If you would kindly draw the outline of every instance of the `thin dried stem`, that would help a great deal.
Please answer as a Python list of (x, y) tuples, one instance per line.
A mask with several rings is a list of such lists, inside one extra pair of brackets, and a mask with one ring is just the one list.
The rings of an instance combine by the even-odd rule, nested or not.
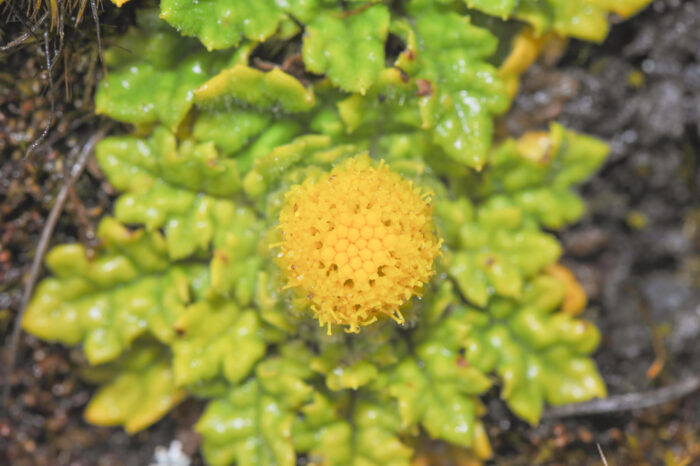
[(49, 100), (50, 104), (49, 119), (46, 126), (39, 137), (33, 142), (25, 154), (25, 158), (28, 158), (46, 137), (53, 123), (55, 108), (55, 104), (54, 87), (52, 73), (51, 71), (52, 67), (50, 56), (49, 39), (49, 32), (44, 30), (45, 57), (46, 59), (46, 68), (47, 78), (49, 82)]
[(11, 41), (5, 45), (0, 46), (0, 51), (7, 52), (21, 45), (31, 37), (37, 38), (34, 35), (34, 31), (41, 25), (42, 25), (47, 18), (49, 14), (47, 10), (43, 15), (35, 24), (31, 25), (29, 30), (25, 32), (15, 39)]
[(577, 416), (597, 415), (628, 411), (648, 408), (664, 404), (687, 396), (700, 389), (700, 376), (693, 376), (666, 387), (646, 392), (622, 394), (592, 401), (549, 408), (544, 414), (542, 418), (559, 418)]
[(75, 183), (82, 173), (96, 145), (107, 133), (113, 127), (114, 123), (109, 123), (90, 137), (82, 147), (81, 151), (75, 163), (71, 168), (66, 179), (57, 196), (41, 234), (31, 266), (29, 278), (24, 290), (20, 308), (16, 317), (8, 349), (8, 359), (4, 376), (0, 380), (4, 384), (2, 395), (2, 406), (9, 410), (9, 402), (11, 387), (11, 376), (14, 370), (21, 332), (21, 324), (25, 312), (41, 270), (41, 266), (55, 227), (69, 193)]
[(596, 443), (597, 449), (602, 461), (604, 466), (608, 466), (608, 463), (601, 446), (600, 443)]

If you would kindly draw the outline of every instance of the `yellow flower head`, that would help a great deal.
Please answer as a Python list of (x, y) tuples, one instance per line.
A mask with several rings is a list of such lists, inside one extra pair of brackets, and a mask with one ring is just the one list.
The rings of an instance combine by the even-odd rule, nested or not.
[(365, 154), (348, 160), (314, 182), (310, 180), (291, 188), (285, 198), (285, 203), (280, 215), (280, 227), (282, 234), (280, 261), (289, 281), (286, 287), (295, 289), (307, 298), (321, 326), (327, 325), (330, 335), (332, 324), (347, 325), (347, 332), (358, 332), (360, 326), (369, 325), (383, 316), (389, 316), (399, 323), (404, 321), (399, 307), (420, 291), (434, 273), (434, 261), (439, 252), (441, 241), (435, 236), (430, 196), (388, 168), (383, 162), (376, 167)]

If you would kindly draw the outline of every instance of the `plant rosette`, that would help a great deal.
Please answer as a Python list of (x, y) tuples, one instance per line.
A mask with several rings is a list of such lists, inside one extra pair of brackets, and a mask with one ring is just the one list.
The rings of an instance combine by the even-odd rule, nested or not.
[[(187, 396), (211, 399), (197, 425), (206, 461), (214, 465), (294, 465), (301, 454), (314, 463), (341, 465), (410, 465), (415, 437), (420, 431), (465, 449), (475, 461), (492, 455), (482, 418), (486, 410), (480, 399), (494, 384), (514, 414), (536, 425), (546, 404), (559, 405), (605, 396), (605, 387), (590, 356), (601, 338), (595, 326), (579, 317), (586, 299), (574, 277), (557, 263), (562, 249), (551, 232), (576, 222), (586, 210), (575, 189), (601, 166), (609, 150), (604, 143), (553, 124), (548, 129), (494, 142), (494, 117), (507, 109), (519, 76), (534, 58), (547, 31), (599, 40), (606, 32), (605, 11), (630, 14), (643, 2), (548, 2), (549, 8), (527, 10), (518, 2), (408, 2), (399, 10), (381, 2), (349, 3), (345, 9), (333, 2), (163, 1), (159, 11), (139, 9), (136, 24), (103, 54), (110, 73), (97, 90), (97, 112), (134, 126), (133, 134), (108, 137), (97, 146), (97, 160), (106, 178), (120, 193), (112, 216), (101, 220), (97, 252), (78, 244), (57, 245), (45, 258), (52, 275), (39, 285), (23, 321), (24, 330), (46, 340), (81, 346), (90, 364), (84, 378), (101, 385), (86, 409), (86, 419), (99, 425), (121, 425), (130, 433), (146, 428)], [(293, 66), (255, 68), (251, 63), (272, 50), (279, 50), (306, 70), (292, 74)], [(509, 20), (489, 32), (483, 13), (529, 21), (530, 28)], [(514, 44), (510, 55), (499, 50), (499, 43)]]

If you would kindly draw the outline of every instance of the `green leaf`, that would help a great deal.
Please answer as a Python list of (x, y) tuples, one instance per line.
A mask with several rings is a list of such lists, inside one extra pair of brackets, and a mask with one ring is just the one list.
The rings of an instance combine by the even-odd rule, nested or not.
[(605, 396), (605, 387), (592, 360), (586, 357), (597, 345), (600, 339), (599, 331), (590, 323), (557, 311), (564, 296), (563, 283), (551, 277), (540, 276), (529, 284), (522, 302), (494, 300), (485, 313), (473, 310), (464, 312), (464, 322), (474, 326), (466, 340), (466, 359), (473, 365), (486, 372), (495, 370), (503, 382), (501, 396), (516, 414), (534, 425), (539, 421), (545, 402), (556, 405), (585, 401), (591, 398)]
[(291, 426), (294, 419), (294, 413), (277, 399), (264, 393), (257, 381), (252, 380), (233, 390), (224, 398), (216, 400), (210, 403), (195, 428), (203, 437), (203, 452), (207, 462), (213, 466), (227, 466), (235, 463), (241, 466), (287, 465), (292, 466), (296, 464), (296, 456), (291, 440)]
[(277, 68), (266, 72), (241, 64), (237, 64), (231, 68), (222, 71), (194, 91), (194, 101), (199, 105), (210, 107), (214, 105), (229, 105), (233, 103), (245, 106), (251, 106), (261, 109), (278, 109), (285, 112), (306, 112), (314, 106), (315, 102), (313, 91), (304, 87), (297, 79)]
[[(302, 161), (317, 162), (309, 164), (311, 168), (316, 168), (317, 173), (321, 173), (319, 165), (324, 165), (328, 166), (335, 161), (358, 153), (357, 149), (351, 145), (344, 145), (331, 147), (331, 138), (324, 135), (309, 134), (298, 138), (288, 144), (276, 147), (266, 155), (258, 159), (243, 180), (243, 186), (246, 193), (252, 199), (260, 198), (285, 175), (286, 179), (291, 177), (287, 172), (290, 168)], [(294, 184), (292, 180), (285, 188)]]
[(371, 134), (401, 129), (406, 127), (421, 128), (422, 122), (416, 97), (419, 88), (413, 80), (405, 79), (405, 75), (397, 68), (385, 68), (378, 76), (375, 85), (364, 95), (355, 94), (337, 103), (338, 111), (348, 133), (351, 133), (357, 137), (367, 133)]
[(327, 387), (334, 392), (350, 388), (356, 390), (373, 382), (386, 367), (397, 363), (399, 357), (406, 353), (406, 348), (401, 340), (396, 339), (393, 323), (387, 325), (378, 325), (369, 327), (359, 335), (354, 336), (352, 345), (348, 345), (346, 339), (338, 335), (328, 336), (322, 330), (318, 328), (319, 354), (312, 359), (310, 368), (324, 375)]
[(474, 187), (471, 195), (483, 198), (490, 197), (485, 203), (496, 208), (516, 207), (523, 212), (525, 222), (532, 221), (553, 229), (559, 228), (577, 221), (584, 212), (583, 202), (570, 188), (590, 177), (606, 159), (609, 149), (602, 141), (567, 130), (557, 124), (553, 124), (548, 132), (527, 133), (519, 139), (506, 141), (493, 152), (489, 167), (479, 179), (465, 185)]
[(455, 444), (467, 447), (474, 447), (477, 430), (477, 401), (474, 397), (490, 388), (491, 382), (481, 371), (467, 363), (460, 353), (463, 348), (462, 342), (469, 331), (469, 327), (452, 318), (446, 318), (419, 336), (414, 357), (406, 357), (392, 373), (389, 384), (389, 392), (397, 401), (403, 428), (409, 428), (420, 423), (432, 437), (442, 439)]
[[(211, 285), (209, 291), (215, 295), (229, 298), (233, 297), (242, 306), (249, 306), (253, 299), (256, 287), (257, 276), (265, 260), (266, 242), (260, 240), (262, 226), (251, 209), (246, 207), (239, 207), (233, 214), (228, 227), (219, 231), (224, 237), (214, 241), (217, 246), (210, 264), (211, 274)], [(259, 248), (263, 248), (263, 255)]]
[(207, 250), (211, 241), (223, 245), (227, 230), (236, 217), (237, 207), (231, 197), (242, 188), (235, 160), (221, 159), (212, 142), (197, 144), (191, 140), (185, 140), (177, 148), (174, 135), (160, 126), (148, 140), (128, 136), (106, 138), (97, 146), (97, 158), (108, 179), (116, 188), (128, 192), (119, 198), (115, 206), (115, 216), (123, 222), (144, 224), (149, 230), (164, 227), (169, 255), (175, 259), (185, 257), (196, 251)]
[(497, 16), (506, 19), (512, 12), (518, 3), (518, 0), (465, 0), (465, 2), (469, 8), (477, 9), (491, 15)]
[(172, 324), (191, 298), (192, 287), (205, 284), (207, 276), (206, 267), (194, 265), (174, 265), (169, 262), (164, 240), (158, 232), (129, 231), (113, 219), (105, 218), (100, 225), (97, 235), (105, 242), (105, 250), (97, 257), (89, 259), (84, 247), (77, 244), (58, 246), (47, 255), (47, 265), (56, 276), (41, 282), (27, 310), (22, 324), (25, 330), (44, 339), (58, 341), (71, 346), (82, 342), (86, 356), (92, 365), (114, 360), (138, 337), (148, 332), (163, 342), (171, 342), (175, 336)]
[(282, 38), (290, 37), (298, 32), (298, 27), (291, 18), (304, 23), (309, 22), (318, 12), (325, 0), (263, 0), (252, 2), (241, 0), (199, 0), (195, 2), (183, 0), (162, 0), (161, 5), (161, 17), (185, 35), (198, 37), (208, 50), (228, 48), (237, 45), (244, 38), (258, 43), (274, 36)]
[(109, 79), (102, 82), (96, 96), (96, 113), (107, 115), (117, 120), (135, 124), (148, 124), (160, 122), (175, 130), (192, 107), (195, 89), (209, 78), (210, 74), (206, 72), (208, 65), (199, 58), (194, 57), (183, 61), (174, 71), (161, 71), (146, 63), (135, 64), (128, 68), (110, 73)]
[(322, 13), (306, 26), (302, 52), (304, 63), (309, 71), (319, 74), (326, 74), (333, 84), (346, 91), (364, 94), (374, 83), (385, 66), (384, 44), (387, 38), (390, 16), (388, 8), (383, 5), (373, 5), (366, 7), (362, 7), (355, 11), (333, 11)]
[(289, 334), (296, 334), (298, 322), (292, 321), (285, 298), (282, 292), (283, 283), (278, 270), (276, 270), (272, 267), (267, 267), (259, 271), (256, 280), (256, 286), (254, 300), (255, 306), (259, 309), (261, 319), (276, 328)]
[(610, 150), (606, 144), (592, 137), (578, 134), (554, 123), (548, 132), (528, 132), (517, 140), (509, 139), (494, 150), (489, 166), (489, 170), (483, 173), (478, 189), (478, 195), (482, 197), (499, 193), (515, 194), (528, 189), (546, 187), (562, 190), (567, 189), (589, 178), (601, 166)]
[(412, 24), (398, 19), (392, 25), (392, 31), (401, 36), (407, 44), (405, 50), (396, 61), (394, 71), (385, 70), (379, 77), (377, 86), (364, 97), (353, 95), (338, 105), (340, 113), (349, 133), (362, 128), (387, 131), (397, 124), (427, 131), (436, 145), (450, 158), (463, 165), (479, 169), (486, 163), (493, 130), (492, 118), (506, 109), (508, 102), (506, 91), (496, 69), (485, 60), (496, 51), (497, 41), (487, 30), (471, 25), (467, 17), (414, 5), (411, 9), (416, 19)]
[(292, 427), (295, 417), (295, 410), (311, 397), (312, 389), (302, 380), (311, 374), (304, 362), (306, 351), (303, 345), (288, 343), (282, 356), (267, 359), (256, 368), (256, 378), (232, 390), (224, 397), (210, 402), (195, 428), (203, 437), (203, 451), (208, 463), (214, 466), (236, 464), (243, 466), (296, 465), (296, 455), (292, 441)]
[[(464, 197), (455, 202), (443, 200), (438, 203), (438, 214), (444, 227), (452, 234), (446, 238), (449, 245), (457, 249), (453, 256), (448, 259), (449, 274), (454, 278), (460, 291), (467, 300), (478, 306), (485, 306), (492, 296), (496, 295), (519, 299), (522, 293), (525, 280), (556, 261), (561, 253), (561, 247), (555, 238), (525, 223), (522, 209), (507, 203), (502, 204), (495, 202), (488, 203), (475, 211)], [(453, 217), (452, 212), (461, 212)]]
[(234, 154), (243, 148), (257, 136), (264, 132), (271, 124), (273, 119), (272, 115), (248, 109), (236, 109), (231, 111), (209, 112), (202, 112), (194, 123), (193, 136), (199, 141), (212, 141), (220, 151), (228, 155)]
[(236, 0), (199, 0), (195, 2), (184, 0), (162, 0), (160, 5), (162, 18), (185, 35), (192, 36), (197, 36), (208, 50), (221, 49), (237, 45), (245, 37), (255, 41), (263, 41), (275, 33), (280, 23), (285, 17), (284, 11), (278, 6), (278, 2), (274, 0), (259, 0), (255, 2)]
[(413, 453), (411, 449), (400, 441), (396, 434), (400, 431), (400, 418), (388, 400), (359, 399), (352, 407), (350, 415), (341, 417), (337, 411), (340, 399), (332, 401), (316, 392), (312, 403), (305, 405), (301, 410), (303, 417), (298, 418), (294, 426), (294, 444), (300, 452), (308, 452), (311, 461), (315, 464), (361, 466), (400, 466), (409, 465)]
[(193, 104), (195, 90), (220, 70), (230, 60), (229, 55), (206, 54), (197, 43), (180, 37), (176, 32), (154, 18), (152, 10), (144, 10), (136, 17), (144, 29), (131, 28), (116, 44), (105, 51), (105, 61), (112, 69), (106, 79), (100, 83), (96, 96), (96, 113), (107, 115), (117, 120), (138, 125), (148, 125), (160, 122), (175, 130), (185, 118)]
[(564, 36), (570, 36), (586, 40), (601, 41), (606, 37), (608, 30), (607, 14), (614, 12), (624, 17), (632, 15), (648, 4), (651, 0), (524, 0), (517, 2), (513, 0), (464, 0), (468, 6), (499, 17), (505, 19), (510, 16), (530, 22), (539, 35), (551, 29)]
[(85, 419), (91, 423), (104, 426), (123, 426), (126, 431), (131, 434), (144, 429), (160, 419), (186, 396), (186, 392), (175, 385), (168, 355), (159, 345), (140, 344), (119, 360), (103, 368), (95, 368), (103, 372), (111, 372), (115, 374), (94, 394), (85, 411)]
[(417, 16), (415, 34), (420, 45), (417, 54), (420, 67), (417, 77), (426, 80), (424, 87), (430, 86), (430, 92), (420, 100), (420, 104), (424, 125), (433, 128), (433, 138), (446, 154), (459, 162), (478, 170), (485, 164), (493, 130), (493, 116), (502, 112), (507, 108), (508, 102), (504, 86), (495, 68), (483, 61), (494, 52), (496, 47), (496, 39), (485, 30), (471, 25), (467, 19), (456, 14), (426, 11)]
[(189, 306), (173, 325), (180, 337), (173, 342), (173, 367), (175, 379), (178, 386), (188, 385), (222, 376), (233, 385), (237, 384), (247, 377), (255, 364), (265, 353), (266, 345), (262, 337), (261, 324), (256, 312), (252, 310), (241, 310), (232, 303), (224, 301), (212, 302), (202, 301)]
[(155, 69), (162, 70), (173, 69), (183, 57), (183, 53), (201, 52), (202, 48), (197, 41), (181, 37), (176, 31), (161, 20), (156, 9), (139, 9), (136, 13), (136, 20), (138, 27), (130, 27), (127, 32), (116, 40), (116, 46), (106, 48), (103, 55), (105, 62), (111, 69), (124, 68), (133, 64), (143, 62), (151, 64)]

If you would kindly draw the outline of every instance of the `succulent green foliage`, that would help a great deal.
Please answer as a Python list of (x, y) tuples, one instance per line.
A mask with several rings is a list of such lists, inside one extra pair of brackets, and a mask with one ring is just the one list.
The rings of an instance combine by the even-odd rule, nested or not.
[(207, 111), (202, 113), (196, 121), (192, 132), (197, 141), (212, 141), (220, 151), (227, 155), (234, 154), (244, 147), (255, 138), (269, 128), (273, 119), (272, 115), (251, 109), (237, 109), (233, 111)]
[(460, 291), (468, 301), (478, 306), (485, 306), (491, 297), (495, 295), (517, 299), (521, 297), (525, 280), (557, 260), (561, 252), (561, 248), (555, 238), (539, 229), (530, 227), (525, 223), (522, 209), (511, 205), (501, 205), (497, 202), (487, 202), (477, 210), (465, 197), (453, 202), (445, 200), (439, 201), (436, 207), (442, 220), (446, 243), (455, 249), (455, 254), (447, 260), (449, 273), (455, 280)]
[(173, 367), (175, 379), (178, 386), (189, 385), (215, 378), (223, 374), (224, 378), (232, 384), (236, 384), (245, 379), (255, 364), (265, 354), (266, 344), (262, 336), (261, 321), (254, 310), (240, 310), (235, 304), (225, 301), (213, 302), (198, 302), (187, 308), (174, 323), (174, 327), (180, 336), (173, 344)]
[(488, 204), (496, 208), (514, 207), (522, 210), (525, 223), (541, 224), (548, 228), (560, 228), (578, 220), (584, 212), (583, 203), (572, 188), (591, 176), (606, 158), (609, 150), (606, 144), (593, 138), (570, 131), (555, 123), (548, 133), (529, 133), (518, 140), (508, 140), (492, 152), (489, 170), (472, 183), (468, 191), (472, 196), (489, 197)]
[(406, 49), (398, 58), (393, 69), (385, 70), (380, 76), (375, 87), (364, 96), (354, 95), (339, 103), (339, 112), (344, 123), (351, 132), (363, 127), (381, 127), (388, 131), (387, 124), (406, 126), (429, 132), (436, 147), (431, 151), (441, 151), (460, 164), (479, 169), (486, 163), (493, 131), (493, 116), (503, 112), (508, 102), (504, 86), (495, 68), (485, 61), (496, 51), (497, 39), (486, 30), (470, 24), (468, 18), (451, 12), (444, 12), (427, 7), (415, 6), (415, 21), (411, 24), (402, 20), (395, 21), (392, 29), (406, 41)]
[(162, 127), (158, 127), (147, 141), (130, 136), (108, 138), (99, 145), (97, 152), (98, 159), (108, 179), (116, 188), (126, 192), (115, 205), (115, 217), (123, 222), (144, 224), (148, 229), (165, 228), (168, 253), (176, 260), (207, 248), (212, 240), (216, 246), (224, 245), (234, 220), (237, 207), (230, 197), (241, 189), (241, 181), (235, 160), (227, 159), (220, 156), (213, 142), (203, 143), (187, 140), (178, 145), (174, 134)]
[(384, 368), (395, 365), (398, 361), (398, 356), (405, 351), (405, 344), (397, 338), (390, 326), (369, 327), (367, 332), (360, 335), (349, 348), (344, 336), (323, 336), (319, 342), (319, 352), (311, 361), (311, 368), (324, 376), (327, 388), (332, 391), (341, 391), (347, 389), (355, 390), (376, 381)]
[(297, 32), (298, 28), (292, 20), (307, 22), (314, 16), (324, 3), (332, 3), (325, 0), (259, 0), (252, 2), (245, 0), (201, 0), (194, 2), (183, 0), (162, 0), (160, 6), (162, 18), (185, 35), (198, 37), (208, 50), (223, 49), (238, 45), (244, 38), (257, 42), (261, 42), (273, 36), (287, 37)]
[[(113, 136), (100, 142), (96, 157), (109, 182), (122, 193), (98, 231), (104, 245), (93, 254), (80, 245), (57, 246), (46, 259), (53, 276), (40, 283), (22, 324), (39, 337), (82, 347), (92, 365), (87, 378), (103, 384), (88, 409), (88, 421), (136, 431), (149, 425), (188, 394), (212, 399), (197, 426), (209, 464), (295, 464), (300, 453), (314, 463), (333, 465), (408, 465), (413, 453), (403, 440), (423, 430), (433, 437), (471, 449), (480, 459), (490, 456), (480, 397), (495, 383), (513, 413), (536, 424), (545, 405), (575, 402), (606, 394), (590, 356), (600, 337), (594, 326), (563, 311), (567, 285), (550, 272), (562, 251), (554, 236), (543, 230), (565, 227), (581, 217), (585, 205), (573, 190), (599, 167), (608, 152), (603, 143), (553, 125), (548, 132), (531, 133), (493, 145), (494, 117), (504, 112), (510, 100), (496, 66), (497, 35), (470, 22), (468, 9), (531, 21), (541, 31), (549, 30), (598, 37), (607, 10), (626, 15), (645, 0), (429, 1), (394, 2), (307, 0), (246, 2), (239, 0), (161, 1), (161, 14), (166, 21), (194, 39), (183, 38), (152, 12), (140, 10), (137, 24), (104, 53), (110, 76), (97, 93), (97, 111), (136, 126), (139, 135)], [(284, 290), (285, 280), (275, 262), (279, 212), (290, 186), (315, 179), (342, 161), (365, 151), (430, 193), (443, 250), (434, 281), (401, 308), (406, 326), (384, 321), (362, 330), (361, 335), (326, 334), (310, 316), (307, 298)], [(256, 68), (250, 54), (264, 54), (267, 49), (300, 55), (306, 69), (290, 67)]]
[(600, 339), (599, 331), (590, 323), (557, 311), (564, 295), (563, 284), (556, 279), (542, 275), (529, 283), (522, 299), (518, 302), (504, 299), (494, 300), (485, 312), (471, 309), (462, 313), (462, 319), (473, 326), (467, 337), (465, 358), (476, 368), (485, 372), (495, 371), (502, 380), (502, 390), (501, 395), (511, 409), (519, 416), (533, 424), (539, 421), (545, 401), (553, 405), (579, 402), (594, 397), (605, 397), (606, 390), (593, 361), (586, 356), (596, 348)]
[[(359, 135), (373, 131), (378, 125), (385, 131), (396, 131), (407, 127), (418, 129), (423, 125), (418, 108), (417, 96), (418, 88), (414, 80), (407, 80), (405, 75), (397, 68), (386, 68), (379, 75), (374, 86), (364, 95), (355, 94), (344, 99), (337, 104), (338, 114), (347, 132)], [(321, 115), (318, 122), (325, 115)]]
[(28, 308), (22, 325), (26, 330), (42, 338), (72, 345), (82, 343), (87, 358), (94, 365), (115, 359), (138, 337), (147, 332), (166, 343), (174, 341), (175, 335), (172, 323), (193, 297), (192, 282), (206, 280), (207, 271), (205, 267), (196, 265), (174, 265), (169, 262), (164, 238), (157, 232), (129, 231), (111, 218), (105, 218), (100, 224), (98, 235), (104, 242), (104, 251), (97, 257), (89, 258), (83, 245), (72, 244), (56, 247), (47, 257), (47, 264), (55, 276), (42, 282)]
[(162, 346), (144, 341), (137, 344), (126, 354), (117, 361), (90, 369), (84, 373), (85, 379), (102, 384), (87, 406), (85, 413), (85, 419), (94, 424), (109, 426), (123, 425), (127, 432), (132, 433), (144, 429), (157, 420), (170, 410), (186, 396), (185, 390), (176, 386), (167, 351)]
[[(362, 466), (399, 466), (408, 465), (413, 454), (412, 450), (399, 439), (397, 434), (401, 431), (401, 422), (398, 414), (389, 400), (355, 399), (347, 400), (329, 399), (316, 392), (312, 401), (301, 408), (301, 416), (294, 425), (294, 444), (299, 451), (308, 453), (311, 460), (316, 464), (324, 464)], [(350, 412), (344, 416), (338, 411), (341, 407)]]
[(505, 19), (514, 11), (520, 0), (465, 0), (465, 2), (469, 8), (477, 9), (491, 15), (500, 17)]
[(309, 376), (308, 362), (309, 352), (301, 345), (288, 342), (282, 355), (268, 358), (256, 367), (256, 378), (234, 388), (223, 397), (212, 401), (197, 424), (196, 429), (204, 438), (203, 451), (208, 462), (214, 466), (235, 464), (242, 465), (296, 465), (296, 455), (292, 439), (292, 426), (295, 419), (294, 410), (308, 400), (313, 389), (303, 381)]
[(252, 2), (237, 0), (202, 0), (195, 2), (184, 0), (162, 0), (161, 5), (161, 17), (180, 31), (185, 35), (197, 35), (209, 50), (226, 48), (237, 45), (245, 37), (255, 41), (263, 41), (275, 33), (281, 20), (285, 17), (284, 13), (277, 5), (276, 0), (263, 0)]
[(210, 264), (211, 270), (211, 282), (210, 291), (219, 296), (235, 298), (240, 306), (249, 306), (255, 292), (257, 274), (263, 261), (259, 254), (259, 237), (261, 226), (253, 211), (249, 207), (239, 206), (235, 211), (230, 213), (229, 223), (222, 228), (221, 233), (225, 236), (223, 244), (217, 246)]
[(315, 102), (313, 92), (305, 88), (298, 80), (277, 68), (266, 73), (240, 63), (231, 68), (224, 70), (202, 85), (195, 93), (195, 102), (200, 105), (213, 105), (212, 102), (232, 102), (262, 109), (278, 109), (288, 112), (300, 112), (307, 111), (312, 108)]
[(462, 343), (469, 333), (469, 327), (461, 324), (451, 316), (439, 321), (436, 325), (432, 326), (419, 337), (420, 343), (416, 346), (414, 355), (408, 355), (401, 361), (393, 372), (389, 387), (390, 394), (397, 399), (402, 425), (406, 428), (420, 423), (430, 435), (463, 446), (470, 447), (474, 445), (476, 410), (477, 402), (475, 397), (490, 388), (491, 382), (481, 371), (467, 363), (460, 354)]
[(275, 396), (266, 393), (259, 382), (252, 380), (234, 389), (225, 398), (212, 401), (197, 425), (197, 430), (204, 438), (203, 450), (208, 463), (214, 466), (235, 464), (242, 465), (294, 465), (296, 461), (295, 451), (291, 439), (291, 427), (294, 417), (293, 412), (289, 409), (287, 397), (278, 400)]
[[(159, 122), (174, 130), (186, 116), (194, 102), (194, 90), (216, 73), (231, 59), (224, 54), (204, 54), (201, 46), (189, 39), (182, 38), (172, 29), (165, 27), (160, 22), (152, 35), (143, 29), (132, 28), (118, 43), (117, 47), (110, 48), (105, 54), (105, 62), (113, 69), (99, 87), (96, 97), (96, 112), (124, 122), (143, 125)], [(140, 14), (139, 22), (148, 26), (156, 24), (150, 12)]]
[[(263, 157), (259, 158), (244, 178), (243, 185), (246, 194), (253, 199), (261, 198), (272, 187), (279, 184), (286, 172), (295, 165), (304, 160), (322, 165), (330, 166), (333, 162), (357, 153), (357, 148), (352, 145), (341, 145), (333, 146), (331, 138), (321, 135), (311, 135), (298, 137), (288, 144), (278, 146)], [(291, 186), (288, 181), (285, 186)], [(298, 182), (304, 181), (302, 177)]]
[(504, 19), (512, 17), (529, 22), (535, 28), (536, 32), (541, 33), (552, 30), (563, 36), (570, 36), (584, 40), (601, 41), (608, 35), (608, 15), (613, 12), (623, 16), (628, 16), (636, 12), (646, 5), (651, 0), (525, 0), (521, 1), (511, 0), (464, 0), (467, 6)]
[(402, 53), (397, 64), (405, 72), (419, 80), (419, 105), (424, 128), (431, 128), (434, 140), (448, 156), (460, 163), (479, 169), (485, 164), (493, 132), (493, 116), (505, 111), (508, 103), (503, 84), (494, 67), (486, 63), (486, 59), (496, 51), (497, 39), (484, 29), (471, 25), (468, 18), (451, 12), (443, 12), (427, 8), (416, 7), (415, 27), (409, 30), (407, 38), (407, 50)]
[(384, 44), (388, 34), (390, 15), (388, 8), (383, 5), (373, 5), (356, 12), (325, 12), (314, 19), (307, 25), (303, 46), (303, 58), (308, 71), (319, 74), (326, 74), (333, 84), (346, 91), (365, 94), (375, 81), (385, 66)]

